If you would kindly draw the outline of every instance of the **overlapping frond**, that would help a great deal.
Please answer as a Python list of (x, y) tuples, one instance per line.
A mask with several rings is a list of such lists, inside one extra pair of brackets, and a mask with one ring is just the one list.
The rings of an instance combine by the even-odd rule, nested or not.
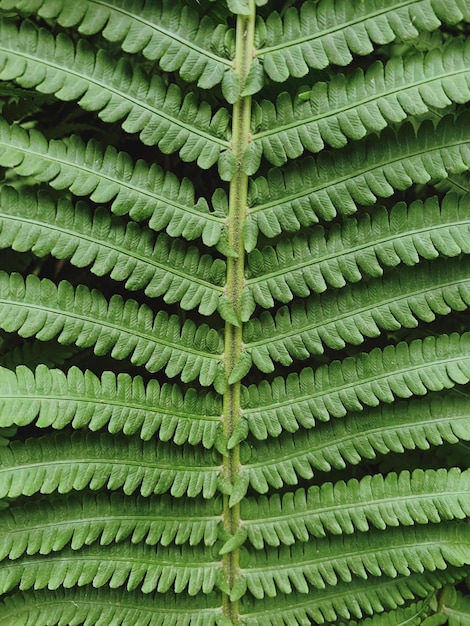
[(402, 0), (398, 2), (391, 0), (374, 0), (370, 2), (357, 4), (344, 0), (333, 3), (324, 0), (319, 2), (304, 1), (299, 7), (289, 7), (282, 16), (276, 11), (271, 12), (265, 24), (264, 40), (256, 55), (262, 60), (264, 70), (273, 81), (283, 82), (291, 76), (301, 77), (307, 74), (311, 68), (322, 69), (332, 64), (343, 66), (350, 64), (354, 55), (367, 55), (373, 51), (373, 44), (383, 45), (396, 40), (406, 41), (417, 37), (421, 31), (432, 32), (444, 22), (452, 24), (464, 20), (470, 21), (470, 12), (466, 4), (457, 0)]
[(358, 218), (345, 218), (341, 225), (333, 224), (327, 231), (322, 227), (315, 227), (311, 230), (291, 238), (285, 238), (274, 246), (267, 246), (260, 250), (255, 249), (248, 257), (248, 276), (243, 305), (244, 315), (248, 320), (257, 304), (270, 309), (277, 300), (285, 303), (291, 301), (295, 296), (306, 297), (312, 292), (323, 292), (329, 287), (342, 287), (348, 282), (355, 283), (366, 277), (382, 276), (384, 267), (394, 267), (403, 264), (411, 266), (423, 259), (433, 259), (438, 256), (451, 257), (470, 252), (470, 195), (447, 194), (441, 204), (436, 196), (423, 201), (417, 200), (408, 206), (401, 201), (390, 209), (375, 207), (372, 214), (365, 213)]
[(252, 184), (249, 202), (250, 208), (245, 227), (245, 247), (249, 251), (255, 247), (259, 230), (269, 237), (274, 237), (285, 231), (295, 232), (320, 220), (332, 220), (337, 214), (348, 215), (356, 213), (358, 205), (372, 206), (377, 199), (391, 196), (396, 189), (407, 189), (414, 183), (426, 183), (447, 178), (448, 174), (466, 172), (470, 168), (469, 117), (465, 113), (456, 118), (452, 115), (444, 117), (436, 126), (429, 120), (422, 123), (416, 133), (410, 124), (403, 124), (396, 133), (393, 129), (384, 130), (379, 137), (373, 135), (347, 149), (333, 152), (325, 151), (315, 160), (309, 158), (291, 165), (283, 170), (272, 169), (267, 176), (255, 179)]
[(342, 417), (349, 411), (360, 411), (366, 406), (374, 407), (381, 403), (391, 403), (396, 398), (408, 398), (414, 395), (423, 395), (430, 391), (439, 391), (470, 381), (470, 336), (467, 332), (461, 336), (454, 334), (415, 340), (408, 344), (404, 342), (387, 346), (383, 349), (375, 348), (370, 352), (318, 367), (315, 371), (310, 368), (303, 369), (300, 374), (292, 373), (285, 379), (277, 376), (272, 383), (265, 381), (244, 389), (243, 398), (243, 414), (249, 429), (256, 438), (264, 439), (267, 432), (276, 435), (284, 429), (294, 431), (300, 426), (311, 427), (318, 421), (326, 421), (333, 417)]
[(297, 541), (309, 541), (311, 536), (323, 537), (327, 534), (352, 534), (357, 530), (364, 532), (373, 527), (383, 530), (390, 526), (437, 523), (443, 520), (464, 519), (470, 514), (470, 495), (467, 490), (469, 469), (463, 473), (458, 469), (454, 468), (449, 470), (416, 470), (412, 473), (405, 471), (399, 474), (391, 473), (385, 476), (378, 474), (344, 482), (328, 483), (279, 495), (254, 499), (246, 498), (242, 504), (243, 527), (248, 541), (258, 549), (263, 549), (265, 544), (273, 546), (293, 544)]
[(355, 576), (364, 580), (377, 576), (386, 576), (394, 578), (398, 575), (409, 576), (411, 572), (421, 573), (425, 571), (445, 570), (450, 565), (461, 567), (470, 562), (469, 526), (465, 524), (443, 524), (388, 529), (386, 542), (380, 530), (350, 535), (331, 536), (324, 539), (311, 539), (306, 543), (297, 543), (292, 546), (283, 546), (250, 553), (249, 563), (242, 570), (242, 576), (247, 588), (255, 598), (275, 597), (278, 590), (284, 593), (291, 593), (293, 589), (301, 593), (308, 593), (311, 588), (324, 589), (326, 585), (336, 585), (339, 581), (350, 582)]
[(257, 368), (264, 372), (274, 372), (276, 362), (289, 366), (294, 360), (302, 360), (316, 354), (323, 354), (325, 346), (335, 349), (342, 349), (346, 344), (359, 345), (367, 338), (379, 336), (383, 330), (395, 330), (416, 327), (420, 321), (432, 322), (438, 315), (448, 315), (452, 310), (465, 311), (470, 304), (470, 262), (469, 258), (452, 263), (435, 261), (429, 264), (422, 263), (416, 267), (402, 269), (398, 272), (391, 272), (384, 277), (335, 290), (329, 290), (325, 294), (312, 296), (304, 301), (296, 300), (291, 307), (283, 306), (274, 315), (265, 310), (258, 319), (249, 319), (244, 328), (244, 338), (245, 350)]
[(366, 584), (361, 580), (354, 579), (348, 583), (339, 582), (336, 586), (328, 586), (320, 593), (316, 590), (309, 594), (301, 594), (294, 592), (287, 594), (278, 593), (276, 597), (253, 601), (249, 596), (243, 599), (242, 624), (248, 626), (288, 626), (292, 624), (310, 624), (312, 619), (317, 624), (341, 623), (341, 619), (361, 618), (374, 613), (381, 613), (385, 610), (395, 609), (411, 599), (427, 597), (437, 589), (441, 589), (444, 585), (454, 583), (464, 576), (457, 569), (451, 567), (444, 571), (426, 572), (389, 579), (382, 577), (368, 579)]
[(191, 597), (202, 591), (209, 594), (215, 587), (218, 579), (221, 575), (220, 563), (213, 556), (210, 550), (200, 546), (180, 548), (174, 547), (155, 547), (142, 544), (136, 545), (124, 543), (107, 546), (92, 545), (83, 547), (79, 552), (66, 547), (58, 553), (21, 558), (3, 563), (0, 569), (0, 589), (3, 594), (20, 584), (22, 589), (56, 589), (61, 586), (68, 587), (92, 584), (96, 588), (109, 584), (110, 588), (123, 587), (130, 591), (139, 588), (144, 593), (175, 591), (179, 593), (186, 591)]
[(216, 465), (210, 453), (202, 448), (189, 446), (181, 447), (164, 445), (160, 442), (149, 441), (145, 442), (137, 438), (113, 436), (103, 434), (92, 436), (80, 433), (61, 433), (48, 436), (13, 442), (2, 457), (0, 468), (0, 497), (16, 498), (21, 495), (62, 493), (89, 488), (96, 491), (105, 487), (111, 491), (122, 489), (127, 496), (137, 491), (144, 496), (169, 492), (174, 497), (188, 496), (193, 497), (200, 495), (208, 499), (214, 496), (219, 485), (220, 468)]
[(161, 384), (154, 379), (145, 384), (141, 377), (132, 377), (125, 373), (115, 374), (109, 371), (104, 372), (100, 378), (91, 372), (72, 367), (65, 373), (58, 369), (51, 369), (45, 365), (39, 365), (34, 372), (30, 367), (20, 366), (14, 371), (0, 369), (0, 425), (6, 427), (11, 425), (24, 426), (33, 423), (40, 428), (62, 429), (70, 425), (75, 429), (87, 428), (93, 431), (106, 429), (113, 434), (139, 435), (142, 440), (150, 440), (156, 436), (161, 441), (173, 441), (177, 444), (189, 443), (193, 445), (202, 443), (206, 449), (220, 443), (222, 426), (221, 419), (221, 402), (218, 396), (209, 392), (202, 393), (190, 388), (184, 395), (177, 385)]
[(229, 148), (226, 135), (229, 118), (227, 110), (221, 106), (214, 115), (207, 101), (198, 103), (193, 92), (185, 94), (174, 84), (168, 87), (162, 77), (155, 73), (150, 79), (140, 64), (134, 63), (123, 57), (117, 62), (104, 50), (95, 51), (86, 40), (80, 40), (75, 47), (73, 40), (62, 32), (55, 38), (49, 30), (37, 28), (26, 20), (18, 28), (16, 23), (3, 19), (0, 23), (0, 79), (5, 80), (14, 80), (23, 87), (34, 88), (43, 93), (53, 94), (59, 99), (67, 101), (74, 100), (84, 109), (98, 112), (100, 118), (105, 122), (120, 122), (127, 133), (138, 133), (141, 140), (145, 145), (157, 145), (164, 154), (177, 152), (184, 161), (197, 161), (200, 168), (207, 169), (216, 163), (222, 150)]
[(419, 626), (423, 624), (426, 617), (437, 605), (437, 599), (431, 596), (425, 600), (410, 604), (404, 607), (368, 618), (360, 622), (353, 621), (349, 622), (342, 622), (340, 626), (405, 626)]
[(22, 505), (13, 505), (0, 512), (0, 534), (1, 540), (0, 559), (17, 559), (23, 555), (44, 554), (59, 551), (68, 544), (75, 550), (94, 543), (107, 545), (129, 539), (133, 543), (144, 543), (148, 545), (190, 544), (195, 545), (202, 543), (207, 546), (214, 545), (217, 539), (217, 528), (220, 523), (220, 512), (221, 504), (218, 499), (202, 502), (194, 498), (171, 499), (165, 495), (147, 498), (126, 496), (119, 491), (111, 494), (99, 493), (95, 495), (86, 493), (81, 497), (60, 497), (44, 499)]
[(181, 380), (188, 381), (199, 378), (201, 384), (210, 385), (218, 378), (224, 377), (220, 362), (221, 340), (219, 332), (204, 325), (198, 327), (191, 319), (181, 325), (177, 315), (170, 316), (164, 311), (154, 314), (148, 306), (114, 295), (108, 302), (100, 292), (80, 285), (75, 289), (66, 281), (61, 281), (58, 285), (47, 279), (40, 279), (30, 274), (25, 281), (20, 274), (9, 275), (2, 272), (0, 276), (0, 327), (9, 332), (17, 332), (23, 337), (34, 336), (41, 340), (46, 341), (56, 337), (60, 343), (73, 343), (81, 347), (93, 347), (95, 354), (101, 355), (109, 353), (116, 359), (130, 358), (134, 364), (145, 366), (148, 371), (155, 372), (165, 368), (165, 373), (170, 377), (181, 375)]
[[(365, 410), (361, 413), (350, 412), (342, 419), (319, 424), (312, 430), (299, 430), (294, 436), (286, 433), (268, 441), (263, 448), (252, 451), (244, 463), (242, 474), (246, 483), (258, 493), (268, 493), (271, 486), (278, 489), (286, 485), (296, 485), (303, 479), (309, 479), (321, 473), (327, 473), (392, 453), (400, 454), (415, 450), (428, 450), (446, 443), (452, 444), (468, 441), (470, 437), (470, 405), (467, 395), (448, 392), (440, 395), (431, 394), (411, 401), (382, 405)], [(261, 424), (255, 434), (260, 437), (267, 437), (269, 425)], [(271, 432), (272, 437), (280, 433)], [(277, 431), (275, 425), (271, 431)]]
[(112, 589), (107, 586), (96, 589), (90, 585), (81, 587), (59, 588), (55, 590), (30, 590), (6, 596), (0, 607), (1, 613), (5, 620), (21, 620), (22, 626), (36, 626), (40, 623), (52, 623), (62, 626), (107, 626), (113, 623), (118, 623), (124, 626), (157, 626), (165, 623), (174, 626), (224, 626), (220, 619), (220, 595), (216, 593), (193, 596), (186, 602), (181, 595), (169, 592), (162, 594), (149, 593), (143, 594), (139, 591), (128, 591), (121, 589)]
[(409, 57), (394, 57), (384, 65), (379, 61), (364, 71), (360, 68), (348, 77), (337, 73), (329, 83), (317, 82), (312, 89), (308, 100), (282, 92), (274, 103), (269, 100), (262, 100), (253, 110), (253, 138), (244, 156), (245, 169), (249, 175), (258, 170), (262, 154), (272, 165), (281, 166), (289, 159), (298, 158), (305, 150), (316, 154), (327, 144), (335, 149), (345, 146), (349, 139), (358, 140), (373, 131), (380, 131), (391, 123), (401, 122), (409, 115), (419, 115), (427, 113), (430, 107), (444, 108), (453, 102), (466, 103), (470, 98), (470, 44), (455, 40), (442, 50), (434, 49), (426, 54), (418, 53)]
[(40, 131), (33, 129), (28, 131), (17, 125), (10, 126), (0, 117), (0, 165), (11, 167), (21, 176), (31, 176), (40, 181), (49, 183), (54, 189), (66, 189), (79, 196), (90, 196), (91, 200), (97, 203), (111, 202), (111, 210), (118, 215), (129, 215), (135, 221), (149, 220), (149, 226), (154, 230), (165, 229), (171, 237), (181, 236), (190, 240), (202, 235), (205, 245), (214, 245), (219, 241), (223, 227), (223, 215), (210, 213), (207, 201), (203, 198), (195, 201), (193, 184), (186, 178), (181, 183), (173, 173), (166, 173), (156, 164), (149, 165), (141, 159), (134, 163), (129, 155), (109, 145), (104, 150), (98, 142), (91, 140), (86, 143), (75, 135), (65, 140), (48, 140)]
[(177, 71), (184, 80), (192, 82), (196, 80), (199, 87), (208, 89), (223, 81), (226, 72), (230, 72), (232, 63), (227, 57), (225, 39), (228, 29), (221, 24), (216, 24), (207, 16), (200, 18), (196, 10), (187, 4), (178, 0), (163, 0), (157, 7), (150, 1), (129, 3), (122, 0), (107, 2), (92, 0), (84, 0), (77, 4), (72, 0), (58, 3), (53, 0), (1, 0), (0, 9), (7, 11), (15, 9), (25, 15), (35, 14), (50, 20), (55, 20), (63, 27), (75, 27), (82, 35), (93, 35), (99, 33), (108, 41), (119, 42), (123, 50), (129, 53), (141, 53), (146, 59), (159, 61), (160, 67), (167, 72)]
[(0, 617), (16, 626), (319, 626), (392, 626), (439, 622), (470, 613), (461, 596), (470, 567), (470, 403), (467, 398), (470, 379), (470, 233), (468, 173), (470, 166), (470, 53), (468, 0), (283, 0), (161, 0), (0, 0), (0, 179), (0, 479)]
[(115, 280), (125, 281), (125, 287), (130, 290), (143, 289), (146, 295), (152, 297), (163, 296), (164, 301), (169, 303), (180, 302), (183, 309), (198, 308), (201, 313), (209, 315), (216, 310), (223, 293), (222, 284), (225, 278), (225, 263), (221, 260), (214, 261), (208, 254), (202, 255), (195, 246), (189, 247), (177, 239), (172, 241), (163, 233), (157, 239), (150, 230), (133, 222), (126, 223), (118, 218), (112, 218), (107, 210), (98, 208), (93, 214), (85, 203), (80, 202), (75, 205), (65, 196), (57, 202), (45, 193), (33, 194), (26, 188), (17, 191), (9, 187), (2, 187), (0, 191), (0, 248), (10, 247), (21, 252), (30, 250), (41, 257), (51, 254), (57, 259), (68, 259), (77, 267), (89, 266), (93, 273), (100, 276), (108, 274)]
[(447, 617), (449, 626), (465, 626), (470, 617), (470, 603), (468, 595), (456, 590), (454, 587), (448, 586), (443, 591), (440, 604), (440, 612), (443, 618)]

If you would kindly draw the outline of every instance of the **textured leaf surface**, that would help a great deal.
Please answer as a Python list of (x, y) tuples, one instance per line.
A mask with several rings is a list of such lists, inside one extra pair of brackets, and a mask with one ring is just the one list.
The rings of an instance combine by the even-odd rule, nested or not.
[[(365, 72), (361, 69), (346, 77), (338, 73), (329, 83), (318, 82), (312, 89), (309, 100), (301, 100), (284, 91), (278, 96), (275, 103), (265, 100), (254, 108), (252, 125), (255, 130), (249, 150), (252, 154), (264, 155), (269, 162), (277, 166), (283, 165), (287, 160), (299, 157), (304, 150), (315, 153), (323, 149), (326, 144), (334, 148), (340, 148), (346, 145), (348, 139), (359, 140), (372, 131), (380, 131), (389, 124), (403, 121), (409, 114), (422, 115), (429, 111), (430, 107), (444, 108), (453, 102), (466, 103), (470, 98), (470, 46), (457, 41), (441, 50), (433, 50), (426, 55), (419, 54), (404, 58), (398, 57), (392, 58), (385, 66), (378, 62), (370, 66)], [(252, 174), (259, 168), (250, 166), (246, 173)]]
[(201, 235), (206, 245), (215, 245), (220, 237), (223, 223), (221, 217), (210, 213), (206, 199), (195, 201), (193, 184), (186, 178), (181, 182), (171, 173), (166, 173), (156, 164), (149, 165), (141, 159), (134, 163), (129, 155), (109, 145), (105, 150), (94, 140), (84, 143), (81, 138), (75, 135), (66, 140), (47, 140), (43, 134), (35, 129), (28, 131), (17, 125), (10, 126), (0, 118), (0, 165), (12, 167), (22, 176), (32, 176), (43, 182), (49, 182), (54, 189), (66, 189), (79, 196), (89, 196), (94, 202), (103, 203), (112, 201), (111, 210), (118, 215), (128, 215), (136, 221), (149, 220), (149, 226), (154, 230), (166, 229), (171, 237), (182, 236), (186, 239), (193, 239)]
[(421, 259), (433, 259), (439, 256), (453, 257), (470, 251), (470, 194), (460, 197), (455, 194), (448, 194), (440, 205), (437, 197), (411, 203), (408, 207), (405, 203), (398, 203), (388, 211), (385, 207), (376, 207), (372, 214), (365, 213), (358, 218), (345, 218), (341, 225), (333, 224), (330, 228), (316, 227), (309, 232), (279, 242), (275, 247), (267, 246), (260, 251), (255, 250), (248, 256), (249, 274), (244, 300), (245, 314), (252, 313), (256, 303), (271, 309), (275, 301), (288, 302), (298, 296), (305, 298), (311, 292), (323, 292), (329, 287), (343, 287), (348, 282), (356, 283), (366, 277), (382, 276), (384, 267), (393, 267), (403, 264), (410, 266), (417, 264)]
[(394, 578), (399, 574), (407, 576), (412, 572), (421, 573), (426, 570), (445, 570), (448, 565), (461, 566), (470, 562), (470, 551), (468, 543), (469, 528), (466, 524), (454, 525), (445, 532), (446, 524), (434, 528), (418, 527), (406, 529), (389, 529), (386, 540), (380, 531), (350, 536), (342, 536), (296, 544), (253, 554), (249, 565), (242, 570), (249, 590), (256, 598), (275, 597), (276, 589), (289, 594), (293, 588), (302, 593), (308, 593), (310, 588), (324, 589), (326, 585), (336, 585), (338, 581), (349, 582), (356, 576), (366, 581), (371, 576), (388, 576)]
[(359, 345), (367, 338), (379, 336), (382, 330), (393, 330), (416, 327), (421, 320), (431, 322), (439, 315), (448, 315), (452, 310), (465, 311), (470, 303), (470, 264), (466, 258), (453, 264), (436, 262), (394, 272), (381, 279), (377, 279), (351, 287), (347, 286), (338, 291), (331, 290), (320, 296), (313, 296), (304, 302), (296, 301), (292, 307), (281, 307), (274, 316), (268, 312), (263, 312), (259, 318), (251, 320), (245, 326), (244, 341), (246, 350), (251, 356), (254, 364), (263, 372), (275, 371), (275, 361), (288, 366), (295, 360), (306, 359), (312, 355), (324, 353), (324, 346), (335, 349), (342, 349), (346, 344)]
[(259, 386), (252, 385), (243, 392), (244, 415), (250, 430), (258, 439), (265, 439), (268, 433), (275, 435), (280, 433), (283, 429), (296, 430), (299, 425), (312, 428), (316, 421), (326, 421), (333, 417), (342, 417), (349, 411), (360, 411), (366, 406), (377, 406), (380, 402), (391, 403), (396, 398), (408, 398), (414, 395), (424, 395), (429, 391), (439, 391), (470, 381), (470, 338), (467, 333), (461, 337), (456, 334), (448, 336), (428, 337), (423, 340), (416, 340), (408, 344), (401, 342), (395, 346), (389, 345), (383, 349), (375, 348), (369, 353), (347, 358), (342, 362), (334, 361), (329, 365), (321, 366), (314, 371), (307, 367), (298, 374), (290, 374), (286, 380), (278, 376), (271, 384), (264, 380)]
[(352, 145), (350, 149), (322, 153), (316, 161), (308, 158), (282, 170), (271, 170), (267, 176), (256, 179), (252, 185), (249, 203), (250, 209), (246, 224), (246, 250), (252, 250), (256, 243), (259, 230), (269, 237), (275, 237), (285, 230), (293, 232), (322, 220), (332, 221), (337, 214), (350, 215), (356, 212), (358, 205), (372, 206), (378, 198), (390, 197), (396, 189), (407, 189), (414, 183), (427, 183), (435, 179), (445, 179), (449, 173), (467, 172), (470, 167), (469, 117), (464, 114), (458, 118), (447, 116), (435, 126), (431, 121), (423, 122), (416, 133), (409, 124), (403, 124), (397, 132), (390, 129), (383, 132), (379, 138), (372, 136)]
[(112, 434), (123, 433), (127, 435), (139, 434), (142, 440), (150, 440), (157, 434), (160, 441), (172, 440), (178, 444), (188, 442), (193, 445), (201, 443), (207, 448), (212, 447), (219, 436), (222, 425), (220, 420), (221, 408), (220, 398), (210, 393), (197, 393), (191, 388), (184, 395), (178, 386), (151, 380), (146, 385), (141, 377), (133, 377), (125, 373), (115, 374), (106, 370), (99, 379), (92, 371), (83, 371), (73, 366), (67, 373), (40, 365), (33, 373), (29, 367), (21, 366), (14, 372), (1, 368), (0, 373), (0, 425), (5, 427), (10, 425), (25, 426), (33, 422), (40, 428), (62, 429), (70, 425), (77, 429), (86, 428), (95, 431), (106, 428)]
[(347, 0), (342, 0), (332, 4), (327, 1), (302, 3), (299, 8), (292, 6), (281, 16), (276, 10), (269, 14), (265, 27), (265, 40), (257, 55), (263, 59), (265, 70), (271, 79), (283, 82), (290, 76), (301, 77), (307, 74), (310, 68), (322, 69), (331, 64), (346, 66), (353, 60), (353, 55), (366, 55), (372, 52), (375, 44), (383, 45), (398, 39), (403, 41), (417, 37), (420, 31), (432, 31), (439, 27), (442, 21), (452, 24), (464, 19), (470, 20), (470, 12), (466, 3), (453, 0), (407, 0), (398, 2), (391, 0), (375, 0), (364, 3), (354, 4)]
[(196, 595), (202, 588), (206, 594), (214, 589), (220, 564), (213, 560), (209, 551), (201, 548), (189, 548), (185, 550), (161, 547), (155, 553), (155, 548), (142, 545), (122, 544), (111, 546), (87, 546), (78, 551), (65, 548), (60, 552), (7, 562), (0, 569), (0, 587), (3, 593), (19, 584), (21, 589), (37, 588), (56, 589), (60, 586), (69, 587), (76, 585), (81, 586), (91, 584), (96, 588), (109, 584), (112, 588), (123, 586), (130, 591), (139, 588), (146, 594), (154, 591), (165, 592), (171, 589), (180, 593), (185, 589), (190, 596)]
[(171, 593), (159, 594), (157, 604), (154, 594), (143, 594), (138, 591), (129, 592), (121, 589), (111, 589), (105, 586), (97, 590), (90, 586), (65, 588), (54, 590), (31, 590), (7, 596), (0, 609), (5, 619), (20, 619), (23, 626), (33, 626), (53, 620), (62, 626), (78, 626), (82, 624), (97, 626), (103, 626), (114, 622), (128, 626), (152, 626), (166, 622), (180, 626), (191, 624), (195, 626), (218, 626), (220, 614), (219, 603), (219, 594), (191, 596), (188, 602), (183, 601), (181, 594), (177, 595)]
[(31, 495), (37, 493), (47, 494), (55, 492), (64, 493), (87, 488), (96, 491), (104, 487), (112, 491), (120, 489), (127, 495), (138, 491), (144, 496), (169, 492), (176, 497), (187, 496), (194, 497), (202, 493), (204, 498), (212, 498), (217, 490), (219, 469), (213, 462), (210, 454), (199, 448), (168, 447), (154, 442), (146, 442), (133, 438), (122, 438), (103, 435), (93, 437), (75, 433), (72, 437), (65, 435), (29, 439), (24, 442), (14, 442), (2, 455), (0, 497), (16, 498), (21, 495)]
[(75, 205), (67, 198), (62, 198), (56, 203), (45, 194), (33, 195), (26, 191), (16, 192), (13, 188), (3, 187), (0, 192), (0, 247), (23, 251), (29, 250), (42, 257), (50, 254), (60, 259), (70, 259), (71, 263), (79, 267), (89, 266), (93, 273), (100, 276), (108, 274), (115, 280), (125, 280), (125, 287), (130, 290), (143, 289), (146, 295), (153, 297), (164, 296), (164, 301), (170, 303), (179, 302), (184, 310), (197, 307), (202, 314), (210, 315), (217, 308), (222, 292), (222, 283), (225, 273), (225, 265), (220, 259), (217, 263), (208, 255), (201, 255), (196, 247), (187, 247), (178, 240), (172, 241), (163, 233), (156, 239), (151, 231), (132, 222), (127, 223), (117, 218), (111, 218), (105, 209), (97, 209), (93, 214), (84, 202), (80, 202)]
[(25, 282), (19, 274), (0, 273), (0, 327), (9, 332), (17, 332), (24, 337), (34, 336), (44, 341), (57, 337), (60, 343), (74, 343), (82, 347), (93, 347), (95, 354), (101, 355), (109, 353), (116, 359), (121, 360), (129, 356), (135, 365), (145, 365), (148, 371), (158, 371), (165, 368), (165, 373), (171, 377), (181, 374), (182, 379), (188, 381), (199, 377), (202, 384), (210, 385), (221, 371), (220, 356), (211, 352), (220, 350), (221, 341), (216, 331), (203, 325), (198, 328), (190, 319), (181, 327), (177, 315), (170, 316), (162, 310), (154, 317), (151, 309), (132, 300), (125, 301), (116, 294), (107, 302), (102, 293), (79, 284), (76, 291), (69, 282), (63, 281), (57, 285), (47, 279), (40, 279), (30, 274)]
[(220, 108), (214, 116), (209, 105), (203, 102), (199, 105), (193, 93), (184, 94), (176, 85), (166, 86), (164, 80), (156, 73), (150, 79), (140, 65), (132, 65), (124, 56), (116, 62), (103, 50), (96, 51), (84, 40), (80, 40), (75, 48), (72, 40), (62, 33), (55, 38), (45, 29), (39, 30), (25, 20), (18, 30), (14, 23), (4, 20), (0, 24), (0, 78), (7, 80), (15, 79), (22, 87), (36, 89), (42, 93), (54, 94), (57, 98), (65, 101), (74, 100), (85, 110), (98, 111), (101, 119), (107, 123), (120, 121), (124, 130), (129, 133), (139, 133), (140, 140), (146, 145), (158, 145), (163, 153), (178, 152), (184, 161), (196, 161), (200, 167), (207, 169), (217, 162), (221, 150), (228, 147), (225, 135), (229, 119), (226, 109)]
[[(366, 409), (361, 413), (350, 413), (342, 419), (317, 424), (313, 430), (299, 430), (294, 436), (286, 433), (279, 437), (269, 440), (264, 448), (253, 451), (244, 464), (243, 471), (247, 482), (259, 493), (267, 493), (270, 486), (277, 488), (286, 485), (297, 485), (301, 479), (310, 479), (316, 475), (342, 469), (391, 453), (401, 454), (415, 450), (428, 450), (433, 446), (440, 446), (444, 443), (454, 444), (468, 441), (470, 437), (470, 405), (465, 394), (448, 392), (442, 395), (429, 394), (419, 399)], [(263, 423), (255, 435), (266, 437), (268, 432), (273, 436), (279, 435), (279, 428)]]
[(108, 2), (93, 0), (84, 0), (77, 4), (74, 0), (68, 0), (58, 3), (54, 0), (3, 0), (0, 4), (0, 8), (6, 11), (15, 9), (26, 15), (34, 13), (49, 20), (54, 19), (62, 26), (78, 28), (79, 32), (85, 35), (93, 35), (99, 33), (110, 42), (119, 42), (123, 50), (129, 53), (141, 52), (148, 60), (158, 60), (163, 71), (172, 72), (178, 70), (181, 77), (187, 81), (198, 81), (198, 86), (208, 89), (222, 81), (225, 72), (231, 70), (231, 62), (225, 56), (224, 41), (227, 31), (220, 23), (217, 27), (209, 17), (200, 18), (197, 12), (183, 2), (164, 0), (157, 7), (151, 2), (127, 2), (123, 0)]
[(0, 513), (0, 532), (1, 542), (0, 559), (16, 559), (23, 555), (44, 554), (60, 551), (64, 546), (70, 545), (74, 551), (95, 543), (107, 545), (129, 539), (133, 544), (142, 543), (149, 545), (189, 544), (196, 545), (203, 543), (209, 546), (214, 544), (217, 538), (217, 529), (220, 519), (220, 500), (213, 499), (203, 504), (195, 499), (171, 499), (165, 496), (144, 498), (126, 496), (118, 491), (110, 494), (100, 493), (93, 495), (85, 494), (80, 498), (64, 497), (42, 500), (11, 507)]
[(262, 549), (265, 543), (273, 546), (294, 544), (296, 540), (309, 541), (311, 536), (323, 537), (327, 534), (352, 534), (357, 530), (364, 532), (373, 527), (383, 530), (390, 526), (437, 523), (443, 520), (464, 519), (470, 514), (470, 470), (463, 472), (454, 468), (450, 470), (416, 470), (411, 474), (406, 471), (396, 474), (366, 476), (360, 480), (352, 479), (348, 482), (324, 483), (319, 487), (311, 487), (306, 491), (302, 489), (280, 496), (276, 494), (268, 498), (244, 500), (242, 504), (242, 517), (249, 541), (258, 549)]
[(425, 597), (435, 590), (444, 586), (447, 582), (451, 584), (460, 578), (454, 567), (442, 572), (425, 572), (421, 574), (411, 574), (407, 577), (398, 575), (394, 580), (381, 577), (368, 579), (366, 584), (361, 580), (353, 580), (349, 583), (340, 582), (334, 586), (328, 586), (320, 593), (315, 589), (309, 594), (298, 593), (286, 594), (278, 593), (276, 598), (265, 598), (261, 600), (252, 601), (248, 598), (244, 599), (242, 624), (249, 626), (259, 626), (263, 623), (270, 626), (309, 623), (312, 619), (319, 624), (330, 623), (340, 623), (338, 619), (362, 618), (375, 612), (380, 613), (387, 609), (395, 609), (411, 599)]

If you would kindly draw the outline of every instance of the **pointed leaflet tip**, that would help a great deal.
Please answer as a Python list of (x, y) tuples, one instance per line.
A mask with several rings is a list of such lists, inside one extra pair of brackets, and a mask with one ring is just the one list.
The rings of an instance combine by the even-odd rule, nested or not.
[(239, 318), (236, 313), (228, 297), (225, 294), (220, 296), (217, 309), (219, 313), (223, 320), (233, 325), (233, 326), (240, 327), (241, 323)]
[(252, 359), (250, 351), (246, 351), (241, 354), (236, 363), (229, 377), (228, 381), (229, 385), (235, 384), (239, 381), (250, 371), (252, 363)]
[(227, 5), (230, 11), (235, 14), (246, 15), (250, 15), (251, 11), (248, 0), (227, 0)]
[(234, 535), (229, 537), (229, 538), (222, 547), (219, 552), (219, 555), (222, 556), (227, 553), (232, 552), (239, 548), (246, 541), (247, 537), (247, 532), (245, 528), (241, 527), (236, 531)]

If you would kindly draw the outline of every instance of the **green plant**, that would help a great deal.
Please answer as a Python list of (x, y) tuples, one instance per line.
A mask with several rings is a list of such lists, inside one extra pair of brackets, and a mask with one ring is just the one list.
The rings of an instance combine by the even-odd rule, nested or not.
[(470, 471), (467, 467), (470, 435), (470, 339), (467, 308), (470, 301), (470, 203), (468, 171), (470, 163), (470, 44), (465, 37), (470, 14), (469, 0), (284, 0), (196, 0), (0, 0), (0, 167), (1, 327), (0, 414), (0, 498), (0, 615), (9, 625), (115, 625), (286, 626), (314, 624), (465, 624), (470, 618), (464, 587), (470, 561)]

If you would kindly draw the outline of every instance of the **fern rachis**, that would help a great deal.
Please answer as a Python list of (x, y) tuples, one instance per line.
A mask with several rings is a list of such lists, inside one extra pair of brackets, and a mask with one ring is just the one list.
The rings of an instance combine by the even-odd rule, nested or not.
[(286, 0), (274, 8), (265, 0), (138, 1), (0, 0), (0, 594), (0, 616), (15, 626), (57, 624), (217, 626), (464, 624), (468, 618), (470, 475), (468, 470), (470, 350), (469, 184), (470, 8), (469, 0), (366, 0)]

